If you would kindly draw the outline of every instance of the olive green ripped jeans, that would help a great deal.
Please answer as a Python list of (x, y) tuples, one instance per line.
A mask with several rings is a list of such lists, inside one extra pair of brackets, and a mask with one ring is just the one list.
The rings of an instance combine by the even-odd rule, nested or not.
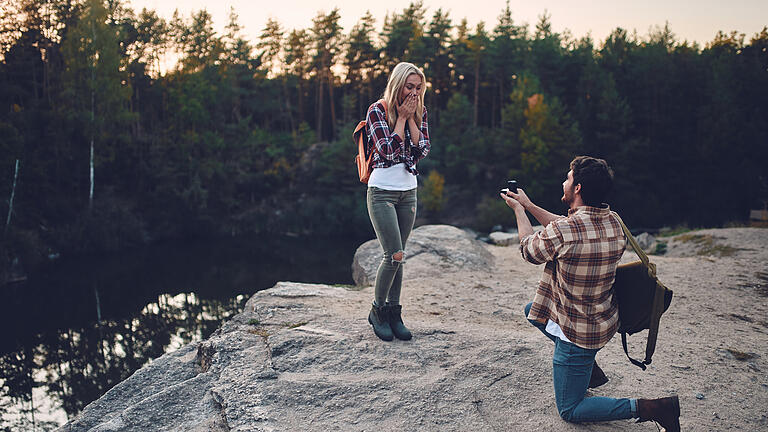
[(402, 285), (403, 265), (405, 261), (405, 246), (415, 220), (417, 204), (417, 188), (405, 191), (391, 191), (369, 186), (367, 192), (367, 204), (369, 216), (378, 239), (383, 250), (383, 258), (378, 268), (375, 285), (375, 301), (378, 306), (384, 305), (385, 301), (391, 304), (399, 304)]

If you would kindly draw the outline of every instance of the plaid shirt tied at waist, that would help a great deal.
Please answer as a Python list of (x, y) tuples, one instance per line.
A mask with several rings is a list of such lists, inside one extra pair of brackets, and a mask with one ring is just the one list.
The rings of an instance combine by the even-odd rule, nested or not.
[(385, 168), (400, 163), (404, 163), (407, 170), (414, 175), (419, 175), (415, 164), (428, 155), (430, 148), (430, 141), (428, 132), (427, 111), (424, 107), (420, 129), (421, 133), (415, 144), (410, 134), (407, 124), (404, 131), (405, 137), (401, 137), (395, 132), (391, 131), (387, 122), (383, 104), (379, 101), (369, 107), (366, 118), (369, 139), (376, 145), (376, 151), (373, 156), (373, 168)]
[(577, 346), (588, 349), (602, 348), (615, 334), (619, 325), (618, 304), (613, 295), (613, 287), (617, 266), (626, 246), (626, 238), (618, 221), (610, 212), (609, 207), (601, 208), (583, 206), (569, 211), (569, 216), (554, 220), (542, 230), (523, 239), (520, 246), (523, 259), (534, 264), (546, 263), (543, 275), (539, 283), (528, 318), (543, 323), (548, 319), (558, 324), (567, 338)]

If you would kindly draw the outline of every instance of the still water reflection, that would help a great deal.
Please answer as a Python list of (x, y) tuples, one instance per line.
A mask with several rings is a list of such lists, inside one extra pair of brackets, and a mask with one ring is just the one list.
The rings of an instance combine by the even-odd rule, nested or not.
[(270, 287), (280, 280), (326, 283), (351, 283), (350, 264), (358, 240), (277, 238), (260, 238), (220, 242), (174, 243), (108, 256), (62, 260), (37, 271), (25, 283), (1, 287), (0, 340), (0, 430), (48, 430), (63, 423), (139, 368), (166, 352), (208, 337), (224, 320), (241, 311), (248, 298), (256, 291)]

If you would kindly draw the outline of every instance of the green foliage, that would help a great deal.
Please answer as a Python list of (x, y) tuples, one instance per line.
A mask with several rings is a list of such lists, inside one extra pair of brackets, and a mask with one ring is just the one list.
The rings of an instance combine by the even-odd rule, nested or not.
[(95, 200), (93, 210), (89, 213), (82, 213), (75, 221), (59, 234), (57, 241), (53, 246), (55, 250), (70, 254), (93, 252), (112, 252), (136, 246), (143, 242), (145, 233), (142, 221), (138, 218), (136, 213), (129, 203), (117, 201), (109, 196), (105, 199)]
[(438, 213), (442, 210), (445, 200), (443, 195), (445, 182), (444, 178), (440, 173), (433, 169), (427, 177), (419, 193), (419, 199), (428, 213)]
[(509, 161), (506, 177), (522, 180), (521, 185), (531, 197), (536, 197), (539, 203), (549, 208), (557, 208), (561, 192), (560, 183), (568, 170), (568, 165), (580, 146), (580, 134), (577, 126), (557, 98), (551, 98), (539, 92), (539, 84), (535, 76), (526, 73), (518, 79), (502, 115), (502, 136), (507, 140), (497, 148), (499, 159)]
[(680, 225), (671, 229), (665, 230), (659, 233), (659, 237), (670, 237), (689, 232), (694, 230), (686, 225)]
[[(9, 236), (20, 235), (8, 255), (18, 256), (24, 246), (85, 251), (118, 249), (147, 240), (178, 236), (235, 235), (266, 230), (372, 236), (365, 206), (365, 189), (356, 178), (351, 130), (383, 91), (391, 68), (399, 61), (412, 61), (425, 70), (432, 150), (418, 167), (432, 176), (424, 180), (420, 199), (426, 211), (487, 229), (513, 218), (495, 192), (513, 177), (541, 206), (560, 213), (561, 182), (573, 157), (579, 153), (603, 157), (615, 168), (616, 182), (610, 202), (631, 226), (672, 225), (711, 226), (745, 219), (748, 211), (768, 199), (768, 128), (767, 29), (749, 38), (737, 33), (720, 33), (704, 47), (678, 42), (668, 25), (639, 38), (618, 27), (604, 42), (556, 34), (546, 13), (533, 27), (516, 23), (508, 2), (495, 22), (472, 27), (441, 9), (429, 10), (418, 1), (378, 22), (365, 14), (348, 33), (341, 28), (339, 10), (320, 13), (305, 28), (286, 31), (279, 22), (270, 19), (257, 41), (245, 41), (234, 10), (223, 34), (216, 34), (210, 13), (203, 11), (165, 21), (149, 9), (137, 13), (121, 1), (36, 2), (11, 1), (6, 17), (19, 17), (21, 26), (1, 20), (0, 57), (0, 196), (7, 203), (16, 158), (22, 165)], [(90, 140), (95, 151), (95, 193), (93, 210), (88, 210)], [(439, 194), (438, 174), (449, 185)], [(711, 197), (716, 195), (721, 205), (712, 208)], [(176, 57), (176, 67), (162, 69)]]
[(126, 83), (128, 78), (123, 69), (124, 61), (119, 48), (119, 29), (108, 23), (108, 11), (99, 0), (91, 0), (85, 3), (85, 9), (82, 18), (67, 34), (62, 43), (64, 59), (63, 90), (60, 108), (64, 117), (71, 120), (68, 125), (72, 134), (80, 140), (79, 146), (86, 150), (91, 141), (95, 141), (96, 164), (108, 166), (116, 159), (119, 147), (131, 142), (127, 133), (128, 125), (132, 119), (132, 114), (129, 110), (131, 88)]
[(731, 256), (741, 249), (726, 245), (717, 242), (718, 238), (709, 234), (700, 234), (690, 233), (688, 234), (683, 234), (676, 237), (677, 241), (685, 243), (691, 243), (697, 247), (697, 255), (718, 256)]
[(474, 228), (482, 232), (489, 232), (495, 225), (510, 226), (514, 225), (515, 217), (514, 212), (508, 207), (503, 199), (497, 195), (495, 196), (487, 196), (481, 199), (475, 209), (475, 219)]
[(475, 157), (478, 150), (475, 145), (479, 143), (475, 138), (474, 131), (472, 127), (472, 106), (468, 97), (460, 93), (454, 93), (448, 103), (446, 108), (441, 114), (441, 122), (444, 126), (433, 133), (434, 141), (441, 144), (434, 146), (432, 157), (439, 158), (445, 166), (445, 170), (450, 179), (458, 181), (472, 177), (478, 173), (479, 169), (477, 165), (482, 159)]
[(352, 29), (347, 40), (347, 51), (343, 62), (347, 69), (347, 80), (352, 90), (362, 97), (357, 98), (357, 111), (361, 112), (367, 108), (363, 95), (369, 100), (373, 97), (371, 85), (376, 74), (381, 72), (376, 70), (378, 63), (380, 50), (375, 44), (375, 20), (369, 10)]
[(425, 9), (421, 1), (413, 2), (400, 13), (394, 12), (390, 15), (386, 15), (383, 25), (382, 35), (383, 43), (383, 51), (385, 62), (385, 70), (391, 70), (394, 65), (399, 62), (417, 60), (412, 57), (411, 53), (419, 52), (422, 44), (423, 24)]

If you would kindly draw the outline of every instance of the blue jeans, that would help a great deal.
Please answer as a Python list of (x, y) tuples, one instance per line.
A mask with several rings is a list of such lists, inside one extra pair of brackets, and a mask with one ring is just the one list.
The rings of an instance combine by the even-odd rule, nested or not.
[[(546, 325), (537, 321), (528, 320), (556, 344), (553, 359), (553, 379), (557, 409), (562, 419), (569, 422), (591, 422), (627, 419), (637, 417), (636, 399), (597, 397), (591, 397), (585, 398), (596, 354), (600, 349), (586, 349), (560, 339), (546, 332)], [(527, 318), (532, 303), (528, 303), (524, 309)]]

